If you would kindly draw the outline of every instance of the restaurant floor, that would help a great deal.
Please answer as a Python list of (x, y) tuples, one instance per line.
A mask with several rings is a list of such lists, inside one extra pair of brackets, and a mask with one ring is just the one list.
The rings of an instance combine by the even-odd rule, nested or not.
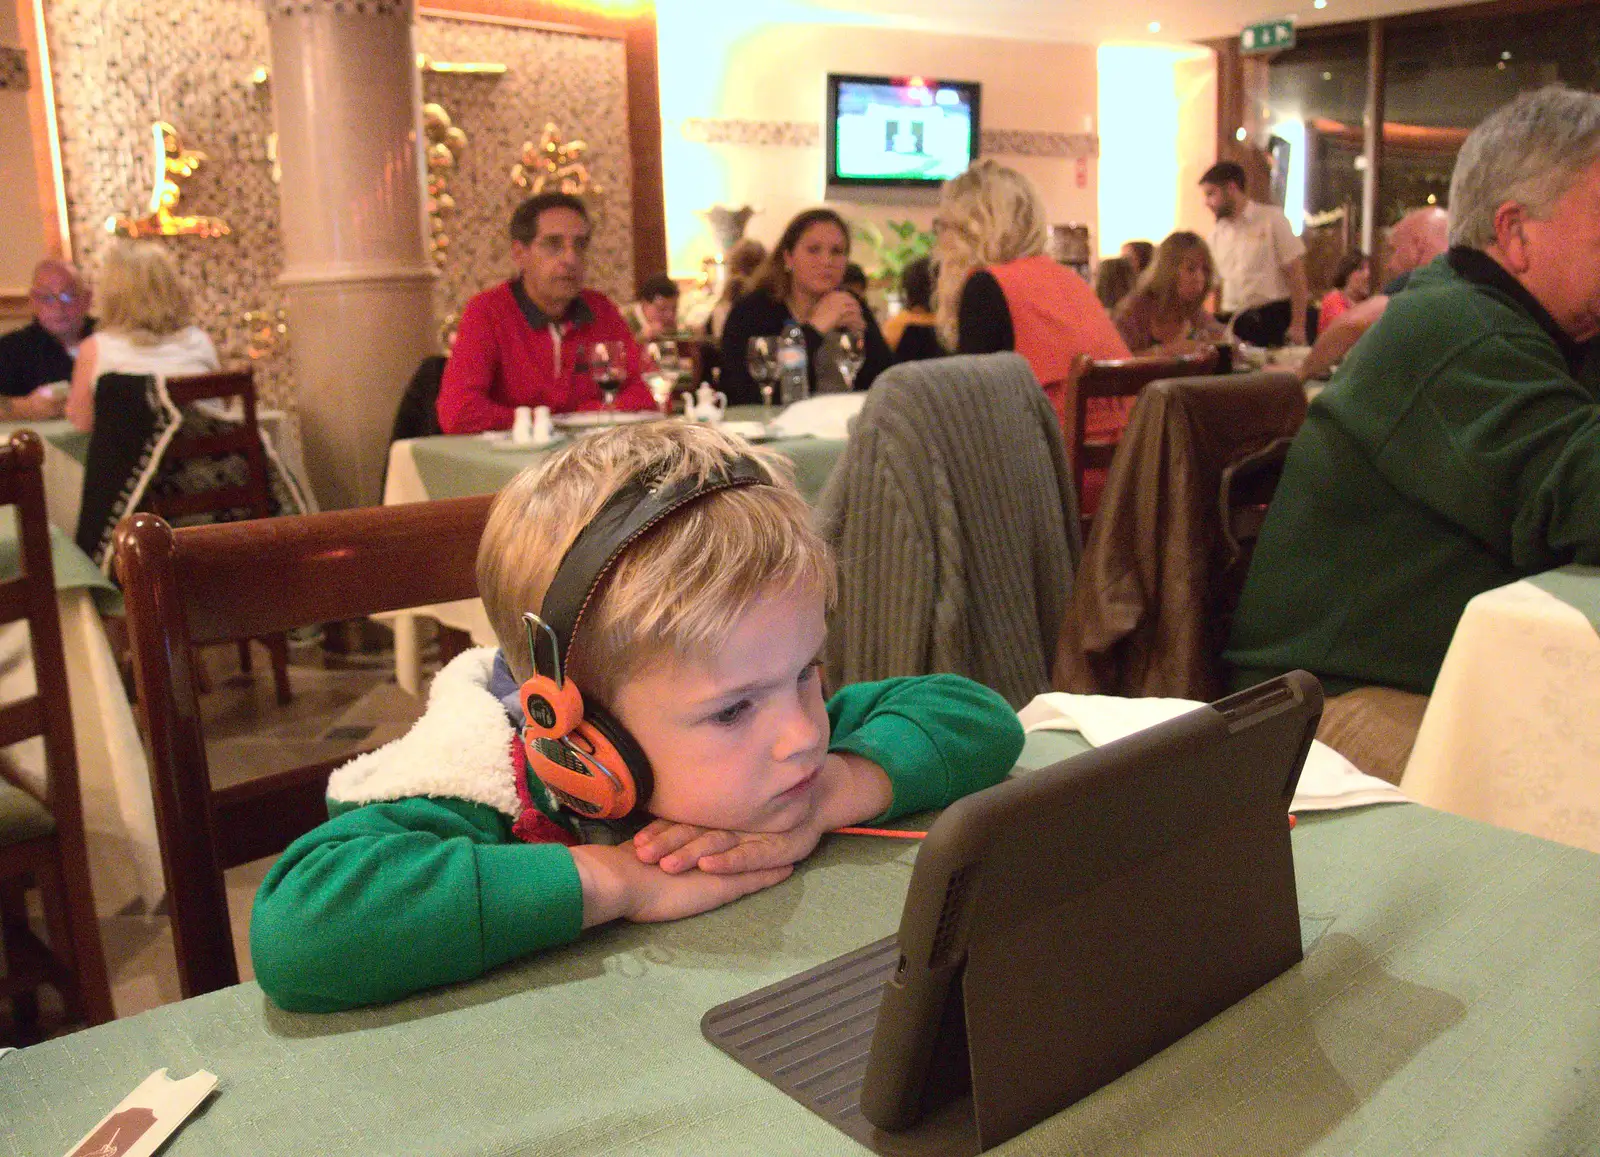
[[(284, 708), (276, 704), (270, 666), (261, 647), (254, 648), (253, 674), (241, 673), (235, 647), (206, 648), (203, 659), (212, 687), (201, 697), (213, 785), (222, 786), (265, 773), (381, 744), (403, 733), (420, 713), (422, 703), (394, 684), (392, 652), (346, 655), (328, 654), (315, 639), (290, 646), (290, 679), (294, 700)], [(95, 842), (91, 832), (90, 853), (92, 881), (100, 911), (114, 913), (100, 920), (116, 1015), (125, 1017), (180, 999), (169, 923), (162, 904), (152, 913), (139, 896), (120, 857)], [(248, 942), (251, 899), (274, 858), (266, 858), (225, 873), (241, 977), (252, 978)], [(41, 1001), (45, 1035), (68, 1030), (48, 989)], [(15, 1043), (8, 1002), (0, 1001), (0, 1046)]]

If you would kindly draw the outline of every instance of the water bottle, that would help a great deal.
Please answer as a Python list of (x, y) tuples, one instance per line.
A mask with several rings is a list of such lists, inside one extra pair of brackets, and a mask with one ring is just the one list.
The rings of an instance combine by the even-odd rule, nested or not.
[(784, 327), (779, 336), (777, 358), (779, 373), (779, 395), (781, 404), (786, 406), (810, 397), (810, 388), (808, 374), (808, 351), (804, 333), (799, 323), (791, 318)]

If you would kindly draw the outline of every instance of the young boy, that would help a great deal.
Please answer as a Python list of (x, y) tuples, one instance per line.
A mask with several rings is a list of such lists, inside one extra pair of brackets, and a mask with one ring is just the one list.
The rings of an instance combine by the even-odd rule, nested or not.
[[(250, 937), (257, 980), (278, 1005), (315, 1012), (391, 1000), (428, 987), (473, 977), (512, 959), (574, 940), (583, 928), (617, 919), (656, 921), (694, 915), (782, 881), (832, 828), (942, 806), (1006, 777), (1022, 747), (1017, 717), (997, 694), (957, 675), (898, 679), (843, 688), (824, 704), (817, 662), (835, 589), (834, 563), (781, 459), (704, 425), (656, 423), (607, 430), (577, 441), (508, 484), (493, 506), (477, 557), (479, 586), (501, 648), (468, 651), (437, 674), (424, 716), (406, 736), (339, 769), (328, 783), (330, 821), (291, 844), (268, 873), (256, 897)], [(626, 544), (584, 604), (566, 650), (564, 675), (631, 734), (651, 767), (647, 824), (626, 842), (597, 842), (606, 826), (576, 819), (525, 766), (521, 686), (534, 670), (524, 613), (550, 613), (545, 595), (582, 530), (635, 493), (657, 494), (686, 480), (719, 477), (737, 467), (750, 483), (696, 496)]]

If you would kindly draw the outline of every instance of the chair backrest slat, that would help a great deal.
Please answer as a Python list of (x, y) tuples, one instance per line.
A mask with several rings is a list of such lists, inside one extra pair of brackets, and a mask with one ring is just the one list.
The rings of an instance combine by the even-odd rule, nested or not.
[(222, 870), (277, 851), (326, 816), (324, 796), (328, 772), (341, 760), (275, 773), (213, 792), (191, 662), (192, 646), (268, 635), (304, 625), (334, 622), (476, 596), (476, 550), (493, 496), (171, 529), (161, 518), (145, 512), (124, 520), (117, 530), (116, 559), (125, 594), (138, 691), (144, 712), (157, 824), (168, 888), (181, 990), (187, 997), (238, 982)]
[(266, 518), (272, 514), (271, 484), (258, 422), (256, 394), (251, 369), (167, 378), (164, 383), (169, 399), (182, 410), (203, 401), (239, 405), (241, 416), (239, 429), (218, 432), (184, 433), (182, 427), (167, 447), (163, 460), (166, 466), (197, 458), (239, 453), (245, 459), (248, 475), (243, 485), (231, 485), (186, 495), (148, 494), (144, 506), (169, 520), (201, 513), (248, 509), (255, 518)]

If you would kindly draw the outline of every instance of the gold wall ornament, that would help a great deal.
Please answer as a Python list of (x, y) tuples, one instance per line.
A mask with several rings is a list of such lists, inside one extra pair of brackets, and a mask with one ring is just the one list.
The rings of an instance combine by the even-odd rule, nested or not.
[(427, 187), (427, 207), (433, 256), (436, 265), (443, 265), (450, 242), (444, 219), (454, 213), (456, 204), (449, 192), (449, 178), (456, 165), (457, 156), (467, 147), (468, 139), (463, 130), (453, 124), (449, 113), (438, 103), (428, 102), (423, 104), (422, 117), (426, 139)]
[(277, 352), (279, 344), (287, 335), (287, 312), (282, 308), (271, 310), (262, 308), (245, 312), (240, 316), (246, 331), (247, 346), (246, 355), (252, 362), (271, 356)]
[(154, 140), (152, 182), (153, 188), (148, 211), (144, 216), (114, 215), (106, 220), (106, 232), (134, 238), (158, 236), (198, 236), (212, 238), (229, 235), (232, 231), (226, 222), (217, 217), (177, 215), (173, 212), (182, 196), (177, 180), (191, 177), (207, 156), (201, 151), (184, 148), (178, 131), (169, 122), (157, 121), (151, 126)]
[(592, 181), (589, 169), (583, 159), (589, 148), (584, 140), (562, 141), (559, 128), (552, 122), (546, 122), (538, 143), (524, 142), (520, 161), (510, 169), (510, 182), (534, 195), (551, 189), (574, 195), (600, 195), (604, 191), (602, 186)]

